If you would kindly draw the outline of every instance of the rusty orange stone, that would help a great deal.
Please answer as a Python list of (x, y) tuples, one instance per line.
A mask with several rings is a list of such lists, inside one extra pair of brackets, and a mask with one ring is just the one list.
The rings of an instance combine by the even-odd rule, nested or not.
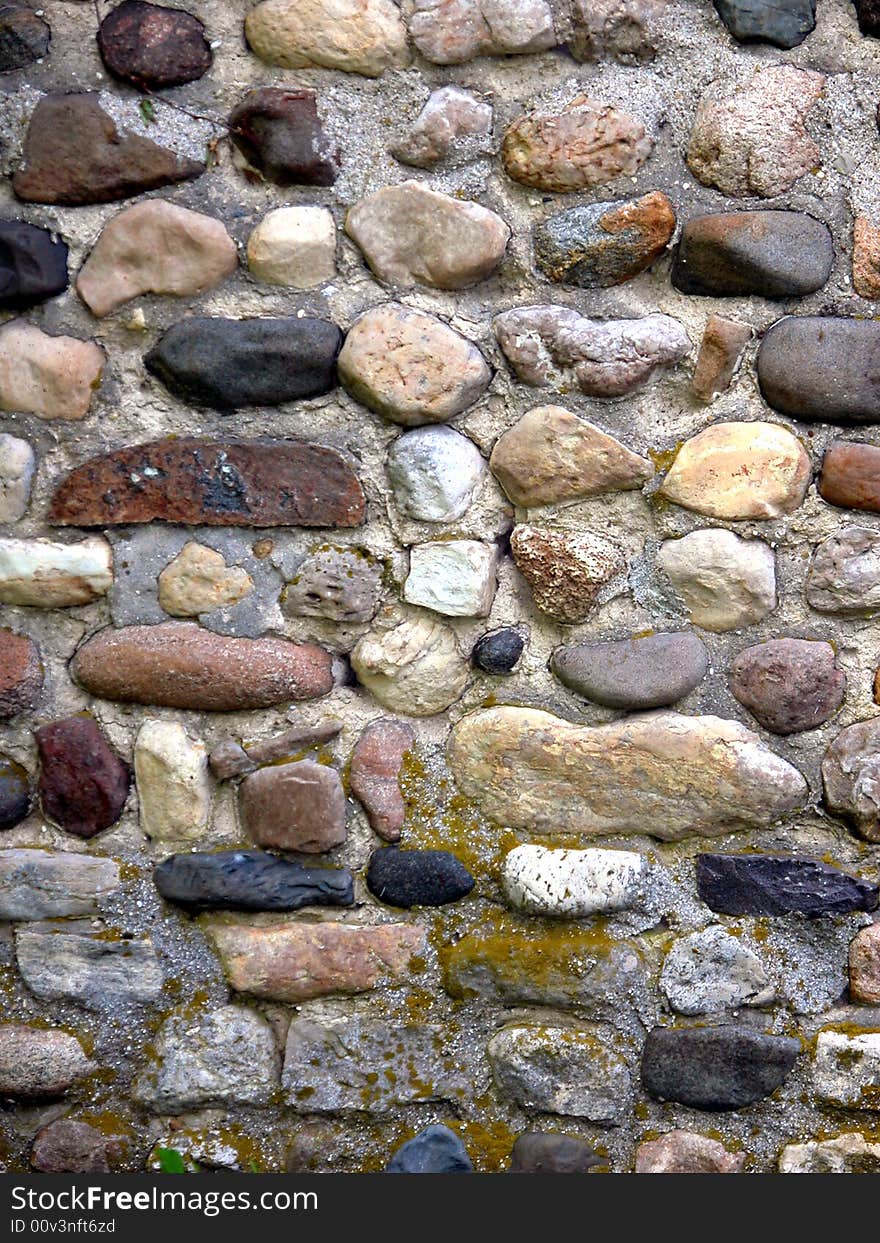
[(0, 719), (5, 719), (35, 707), (42, 689), (44, 676), (38, 648), (30, 638), (7, 629), (0, 629)]
[(825, 454), (818, 486), (819, 494), (830, 504), (846, 508), (875, 512), (880, 512), (880, 447), (867, 444), (837, 440), (831, 443)]

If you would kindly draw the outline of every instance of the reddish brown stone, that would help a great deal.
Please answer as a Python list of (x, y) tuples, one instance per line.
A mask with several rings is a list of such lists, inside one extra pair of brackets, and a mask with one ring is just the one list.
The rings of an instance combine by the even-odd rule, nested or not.
[(262, 846), (313, 853), (328, 851), (341, 844), (346, 838), (346, 809), (345, 796), (338, 772), (334, 768), (307, 760), (259, 769), (245, 778), (239, 789), (239, 809), (243, 827), (254, 842)]
[(31, 117), (24, 146), (24, 161), (13, 177), (13, 189), (18, 198), (32, 202), (73, 205), (108, 202), (131, 197), (145, 191), (199, 177), (207, 165), (180, 155), (130, 131), (120, 131), (115, 121), (101, 108), (97, 92), (50, 93), (39, 100)]
[(86, 714), (54, 722), (37, 730), (35, 735), (41, 762), (39, 791), (43, 814), (69, 832), (87, 839), (114, 824), (122, 813), (129, 792), (130, 772), (128, 765), (115, 753), (95, 720)]
[(640, 1144), (636, 1152), (635, 1172), (653, 1174), (729, 1174), (742, 1172), (745, 1161), (745, 1153), (736, 1154), (728, 1152), (720, 1142), (693, 1132), (677, 1130), (666, 1133), (657, 1139)]
[(365, 501), (361, 486), (351, 467), (337, 452), (323, 446), (282, 440), (220, 441), (180, 437), (124, 448), (90, 460), (73, 471), (56, 489), (48, 518), (52, 525), (90, 527), (161, 521), (195, 525), (265, 527), (275, 526), (354, 527), (363, 522)]
[(750, 326), (741, 322), (728, 319), (713, 313), (707, 321), (692, 379), (692, 385), (695, 396), (701, 401), (710, 402), (729, 387), (743, 351), (752, 333)]
[(880, 1004), (880, 924), (873, 924), (860, 930), (850, 945), (849, 956), (850, 998), (855, 1004), (876, 1005)]
[(119, 1137), (108, 1136), (87, 1123), (66, 1119), (60, 1119), (43, 1128), (35, 1137), (31, 1152), (30, 1163), (33, 1168), (44, 1173), (110, 1173), (109, 1158), (122, 1146)]
[(831, 443), (825, 454), (818, 486), (819, 493), (830, 505), (873, 512), (880, 512), (880, 447), (867, 444), (837, 440)]
[(316, 698), (329, 693), (333, 684), (330, 654), (315, 644), (297, 644), (282, 638), (233, 638), (212, 633), (193, 623), (172, 622), (151, 626), (135, 626), (101, 632), (78, 649), (70, 669), (82, 687), (97, 697), (118, 701), (205, 711), (237, 711), (263, 708), (286, 701)]
[(0, 719), (5, 719), (35, 707), (43, 686), (44, 675), (38, 648), (30, 638), (3, 628), (0, 632)]
[(331, 186), (335, 182), (339, 151), (333, 150), (319, 119), (315, 92), (311, 90), (288, 90), (277, 88), (262, 88), (250, 92), (230, 114), (228, 121), (232, 140), (253, 167), (261, 171), (268, 180), (282, 186), (297, 185)]
[(816, 728), (830, 718), (843, 702), (846, 686), (846, 675), (836, 665), (833, 647), (825, 642), (786, 638), (754, 645), (741, 652), (731, 665), (730, 687), (733, 694), (767, 730), (780, 735), (786, 735)]
[(351, 790), (365, 808), (372, 829), (387, 842), (399, 841), (405, 818), (405, 806), (399, 784), (399, 777), (404, 755), (414, 744), (414, 732), (408, 724), (394, 719), (380, 719), (370, 723), (360, 735), (351, 758), (350, 777)]
[(140, 88), (153, 89), (183, 84), (199, 79), (212, 64), (212, 55), (202, 22), (184, 10), (147, 3), (143, 0), (124, 0), (101, 21), (97, 38), (102, 60), (111, 74)]

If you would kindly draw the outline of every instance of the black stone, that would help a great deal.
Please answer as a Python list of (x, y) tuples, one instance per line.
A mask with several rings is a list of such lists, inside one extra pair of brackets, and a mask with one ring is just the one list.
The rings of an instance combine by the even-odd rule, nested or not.
[(433, 1124), (399, 1147), (386, 1167), (386, 1173), (439, 1174), (472, 1173), (473, 1167), (464, 1145), (460, 1138), (448, 1128), (440, 1124)]
[(800, 44), (815, 27), (815, 0), (714, 0), (716, 10), (733, 38), (742, 43), (763, 42), (785, 49), (790, 49)]
[(26, 770), (8, 757), (0, 756), (0, 830), (11, 829), (26, 817), (30, 809), (31, 799), (29, 778)]
[(20, 310), (35, 305), (64, 291), (68, 285), (67, 257), (69, 248), (62, 240), (54, 238), (49, 230), (22, 221), (0, 219), (0, 308)]
[(505, 628), (485, 634), (477, 641), (472, 653), (472, 661), (475, 666), (490, 674), (502, 675), (511, 674), (519, 660), (525, 645), (524, 637), (515, 629)]
[(474, 885), (474, 879), (460, 861), (450, 852), (439, 850), (401, 850), (395, 847), (379, 848), (372, 854), (366, 875), (367, 885), (373, 895), (388, 905), (404, 908), (416, 906), (439, 906), (457, 901), (470, 893)]
[(344, 338), (338, 326), (326, 320), (304, 317), (237, 319), (193, 317), (171, 326), (144, 359), (147, 369), (184, 401), (223, 410), (262, 405), (269, 406), (326, 393), (336, 386), (336, 360)]
[(525, 1132), (517, 1137), (512, 1150), (510, 1173), (553, 1174), (581, 1174), (589, 1172), (593, 1167), (607, 1165), (607, 1160), (596, 1153), (589, 1143), (580, 1139), (555, 1133)]
[(315, 92), (310, 90), (287, 90), (276, 88), (262, 88), (251, 92), (229, 115), (228, 122), (232, 139), (251, 165), (262, 172), (267, 179), (281, 186), (296, 185), (331, 186), (336, 180), (338, 152), (334, 151), (320, 123)]
[(701, 900), (718, 913), (734, 915), (783, 915), (795, 913), (811, 917), (837, 915), (855, 911), (872, 911), (878, 906), (878, 886), (814, 859), (770, 854), (738, 855), (700, 854), (696, 861), (697, 887)]
[(222, 909), (250, 911), (294, 911), (306, 906), (350, 906), (353, 902), (353, 878), (348, 869), (312, 868), (256, 850), (236, 850), (213, 853), (199, 852), (170, 856), (154, 869), (154, 882), (160, 894), (168, 901), (195, 911)]
[(749, 1028), (731, 1025), (680, 1029), (656, 1027), (648, 1034), (642, 1054), (641, 1073), (643, 1085), (648, 1093), (656, 1098), (706, 1110), (737, 1109), (754, 1103), (768, 1096), (782, 1085), (801, 1051), (800, 1042), (794, 1038), (762, 1034)]
[(871, 319), (816, 316), (788, 316), (772, 325), (765, 336), (757, 356), (757, 373), (762, 394), (771, 407), (796, 419), (829, 423), (880, 423), (880, 324)]
[(212, 64), (212, 54), (202, 22), (185, 10), (154, 5), (143, 0), (124, 0), (100, 24), (97, 39), (102, 60), (111, 74), (142, 89), (151, 90), (183, 84), (199, 79)]
[(48, 53), (51, 37), (50, 26), (31, 6), (19, 0), (8, 0), (0, 5), (0, 74), (25, 67)]
[(674, 286), (687, 294), (722, 296), (760, 296), (770, 299), (799, 297), (820, 289), (829, 279), (833, 262), (833, 245), (830, 231), (825, 224), (804, 213), (780, 210), (722, 213), (698, 217), (685, 223), (670, 275)]
[(880, 37), (880, 0), (853, 0), (859, 27), (862, 33), (874, 37)]

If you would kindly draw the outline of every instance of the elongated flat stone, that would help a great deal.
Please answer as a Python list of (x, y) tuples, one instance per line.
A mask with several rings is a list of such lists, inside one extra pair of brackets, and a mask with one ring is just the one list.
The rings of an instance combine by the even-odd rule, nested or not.
[(758, 295), (769, 299), (800, 297), (820, 289), (830, 276), (834, 255), (831, 233), (826, 225), (805, 213), (782, 211), (756, 211), (717, 214), (698, 217), (685, 223), (671, 273), (673, 285), (684, 293), (717, 296), (741, 296)]
[(246, 741), (240, 743), (232, 738), (225, 739), (213, 747), (208, 757), (211, 770), (218, 780), (226, 780), (255, 771), (263, 765), (279, 761), (289, 761), (305, 748), (329, 741), (340, 733), (343, 724), (337, 720), (331, 720), (314, 725), (305, 724), (294, 726), (280, 734), (253, 743)]
[(405, 27), (398, 6), (391, 0), (263, 0), (248, 12), (245, 22), (245, 33), (248, 44), (258, 57), (267, 63), (289, 69), (328, 68), (378, 78), (386, 69), (408, 65), (410, 58)]
[[(154, 882), (160, 894), (168, 901), (195, 911), (222, 909), (257, 911), (292, 911), (308, 906), (350, 906), (353, 901), (353, 879), (348, 869), (312, 868), (256, 850), (236, 850), (212, 853), (198, 852), (173, 855), (158, 865), (153, 874)], [(2, 854), (0, 854), (0, 875), (2, 875)]]
[(232, 638), (204, 630), (196, 624), (171, 622), (153, 626), (136, 626), (100, 632), (79, 648), (70, 667), (73, 675), (83, 688), (99, 698), (204, 711), (238, 711), (263, 708), (290, 700), (317, 698), (330, 692), (333, 682), (330, 654), (313, 644), (297, 644), (281, 638), (269, 637), (258, 639)]
[(368, 889), (378, 900), (388, 905), (406, 909), (417, 906), (436, 907), (457, 901), (466, 896), (474, 888), (474, 879), (458, 858), (446, 850), (400, 850), (395, 847), (386, 847), (377, 850), (371, 855), (366, 877)]
[(64, 291), (68, 284), (67, 260), (68, 248), (65, 242), (46, 229), (19, 220), (1, 219), (0, 224), (0, 309), (22, 309), (35, 305)]
[(639, 711), (669, 705), (685, 697), (700, 683), (708, 668), (708, 656), (705, 646), (697, 636), (689, 633), (659, 633), (629, 640), (579, 643), (557, 649), (551, 659), (551, 670), (564, 685), (586, 698), (605, 706)]
[(702, 854), (696, 860), (697, 885), (700, 899), (716, 912), (733, 915), (782, 915), (794, 913), (815, 917), (876, 909), (878, 902), (879, 886), (814, 859), (783, 855), (726, 855)]
[(67, 831), (83, 838), (90, 838), (119, 820), (128, 796), (131, 777), (129, 766), (114, 752), (94, 717), (79, 715), (50, 723), (37, 730), (35, 736), (41, 760), (39, 787), (41, 804), (44, 814)]
[(365, 502), (361, 485), (348, 463), (334, 450), (317, 445), (280, 440), (243, 441), (173, 438), (120, 449), (91, 459), (70, 473), (54, 492), (48, 519), (55, 526), (108, 526), (161, 521), (192, 525), (266, 527), (270, 526), (353, 527), (363, 522)]
[(831, 441), (825, 453), (818, 483), (818, 490), (823, 499), (832, 505), (871, 512), (880, 512), (880, 446), (840, 440)]
[(642, 1057), (642, 1082), (648, 1092), (659, 1099), (673, 1101), (699, 1109), (716, 1110), (738, 1109), (766, 1098), (783, 1084), (801, 1051), (800, 1041), (789, 1037), (766, 1035), (748, 1028), (731, 1025), (688, 1029), (654, 1028), (647, 1036)]
[(92, 536), (75, 543), (62, 543), (41, 539), (0, 538), (0, 603), (45, 608), (64, 608), (91, 603), (105, 595), (113, 583), (112, 554), (109, 543), (100, 536)]
[(97, 913), (99, 900), (107, 898), (118, 889), (120, 882), (119, 865), (112, 859), (61, 851), (21, 848), (0, 850), (0, 919), (32, 921), (46, 918), (93, 915)]
[(597, 727), (579, 727), (541, 710), (506, 706), (471, 712), (453, 727), (447, 756), (458, 787), (491, 819), (508, 826), (538, 832), (567, 832), (593, 836), (609, 833), (641, 833), (672, 841), (692, 835), (708, 837), (773, 823), (803, 803), (808, 789), (801, 772), (766, 748), (757, 735), (737, 723), (712, 716), (692, 717), (660, 711)]
[(151, 938), (113, 938), (94, 928), (92, 923), (60, 921), (21, 927), (16, 932), (15, 942), (17, 967), (29, 989), (40, 999), (78, 1002), (90, 1009), (100, 1010), (118, 1004), (142, 1004), (155, 1002), (161, 995), (164, 976)]
[(880, 323), (870, 319), (823, 316), (789, 316), (777, 322), (767, 332), (757, 355), (757, 371), (762, 394), (771, 407), (798, 420), (828, 423), (875, 423), (880, 421), (880, 388), (874, 379), (880, 370)]

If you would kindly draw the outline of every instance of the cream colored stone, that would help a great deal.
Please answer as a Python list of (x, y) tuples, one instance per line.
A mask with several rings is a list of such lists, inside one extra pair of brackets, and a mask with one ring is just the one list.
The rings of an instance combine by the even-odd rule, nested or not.
[(106, 360), (105, 352), (96, 343), (67, 336), (53, 336), (22, 320), (14, 320), (0, 328), (0, 410), (30, 414), (45, 419), (81, 420), (88, 412), (94, 392), (98, 387)]
[(880, 1143), (868, 1142), (862, 1134), (857, 1132), (846, 1132), (830, 1139), (786, 1145), (780, 1154), (779, 1171), (784, 1174), (853, 1174), (880, 1173)]
[(89, 603), (105, 595), (113, 581), (111, 546), (103, 537), (92, 536), (75, 543), (59, 543), (44, 539), (0, 538), (0, 603), (49, 608), (70, 607)]
[(212, 787), (208, 772), (207, 749), (202, 739), (191, 740), (181, 723), (148, 718), (142, 725), (136, 739), (134, 758), (141, 827), (148, 837), (155, 840), (177, 842), (198, 841), (207, 826), (211, 810)]
[(719, 633), (739, 629), (759, 622), (776, 607), (775, 556), (769, 545), (759, 540), (745, 540), (727, 530), (711, 528), (694, 531), (680, 539), (663, 542), (657, 557), (658, 568), (665, 574), (695, 625)]
[(360, 682), (382, 705), (393, 711), (417, 717), (433, 715), (444, 710), (459, 698), (468, 680), (468, 666), (461, 654), (454, 632), (447, 626), (436, 621), (417, 616), (405, 620), (389, 629), (372, 631), (361, 639), (351, 653), (351, 663)]
[(336, 229), (332, 214), (328, 209), (313, 205), (300, 205), (276, 209), (266, 214), (251, 233), (248, 241), (247, 252), (249, 270), (255, 278), (265, 283), (299, 289), (313, 288), (333, 279), (336, 273)]
[(405, 28), (397, 5), (390, 0), (264, 0), (249, 11), (245, 20), (245, 34), (252, 51), (266, 63), (289, 69), (324, 67), (377, 78), (388, 68), (406, 66), (410, 60)]
[(191, 540), (158, 576), (158, 602), (167, 614), (180, 617), (194, 617), (228, 605), (236, 604), (253, 590), (253, 581), (248, 573), (239, 567), (228, 567), (221, 553)]
[(26, 511), (36, 468), (36, 456), (32, 447), (27, 441), (5, 433), (0, 433), (0, 524), (16, 523)]
[(477, 540), (445, 540), (416, 545), (410, 551), (410, 570), (404, 586), (404, 597), (406, 601), (448, 616), (463, 617), (484, 617), (489, 615), (496, 587), (497, 547)]

